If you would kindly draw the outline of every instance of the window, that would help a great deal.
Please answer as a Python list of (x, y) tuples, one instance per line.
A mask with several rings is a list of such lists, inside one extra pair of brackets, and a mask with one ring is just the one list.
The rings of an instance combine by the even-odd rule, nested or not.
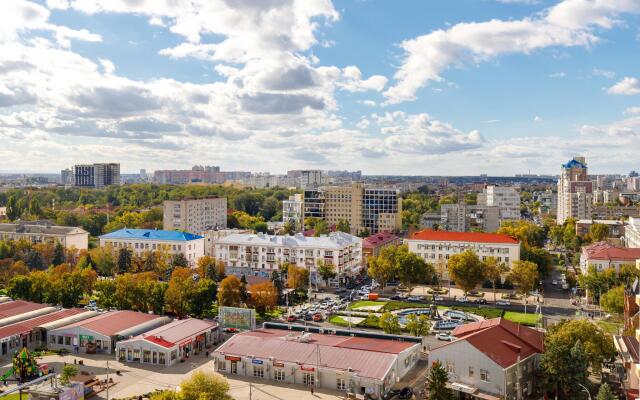
[(50, 338), (50, 343), (55, 344), (56, 342), (56, 337), (55, 335), (51, 335)]
[(143, 353), (143, 362), (148, 363), (150, 362), (151, 358), (150, 359), (151, 353), (149, 350), (144, 350)]
[(488, 370), (481, 369), (480, 372), (480, 379), (483, 381), (488, 382), (490, 381), (490, 377), (489, 372)]
[(454, 373), (455, 371), (455, 363), (451, 361), (447, 361), (446, 364), (446, 372), (449, 373)]
[(159, 355), (159, 364), (164, 365), (166, 363), (165, 358), (165, 354), (164, 352), (160, 352)]
[(277, 381), (284, 381), (285, 379), (285, 373), (283, 369), (275, 369), (274, 372), (274, 379)]
[(62, 336), (58, 336), (57, 338), (59, 346), (60, 345), (64, 344), (63, 343), (63, 341), (64, 337)]
[(474, 375), (474, 369), (471, 365), (470, 367), (469, 365), (468, 374), (469, 377), (473, 377)]
[(70, 346), (71, 344), (71, 337), (67, 337), (69, 336), (65, 337), (64, 336), (64, 341), (66, 346)]
[(264, 367), (262, 366), (254, 365), (253, 368), (253, 376), (256, 377), (260, 378), (264, 378)]
[(337, 378), (337, 385), (336, 385), (338, 390), (346, 390), (346, 383), (344, 378)]
[(171, 352), (171, 360), (175, 360), (177, 357), (177, 351), (175, 350)]
[(134, 349), (133, 352), (133, 359), (136, 360), (140, 360), (140, 349)]
[(311, 386), (311, 385), (315, 385), (315, 375), (311, 373), (303, 373), (303, 384)]

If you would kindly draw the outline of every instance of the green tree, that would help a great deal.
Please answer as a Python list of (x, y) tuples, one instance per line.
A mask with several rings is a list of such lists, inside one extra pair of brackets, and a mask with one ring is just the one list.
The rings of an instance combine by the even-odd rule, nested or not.
[(496, 289), (497, 283), (501, 281), (503, 275), (509, 271), (509, 267), (504, 263), (498, 261), (494, 256), (490, 256), (485, 259), (484, 265), (484, 274), (486, 279), (490, 281), (492, 285), (494, 302), (496, 301)]
[(447, 265), (450, 278), (455, 281), (456, 285), (463, 289), (465, 295), (483, 281), (484, 277), (483, 264), (473, 250), (467, 250), (461, 253), (452, 255), (449, 259)]
[(59, 379), (61, 384), (65, 385), (69, 383), (70, 382), (70, 378), (75, 376), (79, 373), (78, 367), (72, 364), (68, 364), (64, 365)]
[(600, 371), (603, 361), (611, 359), (615, 356), (615, 351), (612, 338), (586, 319), (574, 319), (572, 320), (564, 320), (556, 324), (549, 327), (545, 339), (545, 347), (555, 344), (559, 344), (564, 345), (570, 348), (579, 340), (584, 347), (589, 366), (595, 371)]
[(524, 261), (520, 260), (513, 263), (513, 267), (509, 276), (510, 281), (516, 285), (518, 292), (523, 296), (524, 302), (524, 310), (526, 314), (526, 308), (528, 295), (538, 284), (539, 278), (539, 274), (537, 265), (529, 261)]
[(116, 281), (112, 279), (102, 279), (97, 281), (94, 287), (94, 292), (97, 298), (96, 301), (99, 307), (107, 309), (117, 306), (116, 295)]
[(217, 286), (214, 280), (207, 278), (200, 278), (196, 285), (192, 296), (189, 302), (190, 303), (189, 308), (192, 314), (197, 317), (201, 318), (210, 316), (208, 314), (212, 308), (214, 303), (216, 300), (217, 290)]
[(398, 334), (401, 330), (398, 318), (397, 316), (389, 312), (386, 312), (381, 315), (379, 319), (379, 326), (385, 333), (390, 334)]
[(396, 264), (392, 262), (389, 258), (380, 255), (378, 256), (372, 256), (368, 258), (367, 263), (368, 264), (367, 275), (373, 279), (380, 284), (383, 290), (387, 283), (394, 278), (396, 274)]
[(422, 314), (418, 316), (415, 314), (410, 314), (407, 318), (406, 328), (412, 336), (426, 336), (428, 333), (431, 325), (429, 319), (427, 315)]
[(126, 248), (120, 248), (118, 254), (117, 265), (118, 273), (123, 274), (131, 270), (132, 260), (132, 253), (130, 249)]
[(219, 286), (217, 295), (218, 301), (220, 306), (231, 306), (236, 307), (240, 305), (241, 299), (240, 289), (241, 283), (237, 277), (233, 275), (229, 275), (221, 281)]
[(341, 232), (350, 233), (351, 229), (350, 230), (350, 225), (349, 221), (344, 219), (340, 219), (336, 227), (336, 230)]
[(599, 242), (605, 240), (609, 235), (609, 228), (607, 225), (598, 223), (593, 223), (589, 229), (589, 235), (593, 242)]
[(61, 243), (57, 242), (55, 246), (52, 261), (52, 265), (56, 266), (62, 264), (66, 262), (66, 256), (64, 247)]
[(271, 275), (270, 279), (274, 286), (278, 294), (278, 295), (279, 300), (282, 296), (284, 291), (284, 282), (283, 284), (281, 273), (277, 270), (273, 270), (271, 274)]
[(623, 285), (611, 289), (604, 293), (600, 298), (600, 304), (604, 310), (610, 313), (621, 314), (624, 312), (624, 300), (625, 290)]
[(612, 392), (610, 387), (605, 381), (600, 387), (598, 393), (596, 397), (596, 400), (616, 400), (617, 398)]
[(212, 372), (208, 372), (196, 371), (186, 380), (180, 384), (180, 400), (202, 400), (209, 399), (232, 400), (232, 397), (228, 394), (230, 387), (226, 379), (219, 374)]
[(421, 283), (430, 282), (435, 275), (435, 271), (431, 265), (426, 263), (422, 258), (415, 253), (408, 251), (408, 248), (405, 244), (397, 248), (398, 251), (396, 257), (397, 269), (397, 275), (402, 284), (411, 290), (414, 284)]
[(588, 386), (588, 374), (589, 364), (582, 344), (579, 340), (575, 343), (562, 343), (554, 340), (545, 342), (545, 352), (542, 357), (541, 365), (544, 375), (550, 385), (561, 394), (560, 398), (575, 399), (582, 399), (581, 394), (582, 390), (578, 384)]
[(42, 216), (42, 209), (40, 205), (40, 203), (37, 197), (30, 198), (28, 212), (33, 217), (38, 218)]
[(318, 237), (322, 235), (325, 235), (329, 233), (329, 228), (327, 223), (323, 220), (319, 220), (315, 225), (314, 230), (314, 237)]
[(31, 294), (31, 290), (32, 284), (30, 278), (23, 275), (13, 276), (9, 282), (7, 288), (7, 293), (11, 298), (27, 300), (30, 299)]
[(429, 393), (428, 398), (430, 400), (453, 400), (453, 395), (451, 390), (447, 388), (448, 374), (439, 360), (433, 362), (429, 371), (429, 375), (427, 379), (427, 385)]
[(40, 253), (34, 250), (30, 250), (27, 254), (26, 257), (25, 262), (30, 269), (35, 270), (40, 270), (44, 268), (45, 266), (41, 256)]
[(177, 253), (173, 255), (171, 265), (175, 268), (187, 268), (189, 265), (188, 261), (185, 257), (183, 253)]
[(22, 211), (18, 206), (17, 201), (14, 196), (10, 196), (6, 204), (6, 212), (7, 218), (11, 221), (13, 221), (17, 219), (22, 215)]
[(335, 271), (335, 266), (330, 263), (326, 263), (322, 260), (319, 259), (317, 262), (317, 271), (321, 278), (324, 280), (327, 287), (329, 286), (329, 280), (335, 278), (337, 275)]

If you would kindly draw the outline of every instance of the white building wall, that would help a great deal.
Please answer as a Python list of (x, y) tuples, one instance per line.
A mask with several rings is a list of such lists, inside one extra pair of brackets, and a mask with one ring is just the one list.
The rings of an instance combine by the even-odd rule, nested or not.
[(195, 267), (198, 259), (205, 254), (205, 239), (201, 238), (188, 241), (170, 241), (142, 239), (100, 238), (100, 246), (103, 247), (110, 244), (114, 250), (122, 248), (128, 248), (137, 255), (140, 256), (149, 251), (163, 250), (172, 255), (182, 253), (189, 263), (190, 267)]

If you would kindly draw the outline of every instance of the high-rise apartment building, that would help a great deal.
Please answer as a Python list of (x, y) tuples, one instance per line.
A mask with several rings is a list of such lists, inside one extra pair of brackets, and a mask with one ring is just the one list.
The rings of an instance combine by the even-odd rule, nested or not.
[(401, 200), (398, 189), (366, 188), (362, 183), (354, 183), (346, 186), (331, 186), (321, 187), (316, 190), (306, 190), (304, 194), (304, 218), (313, 217), (324, 219), (329, 225), (336, 224), (342, 220), (348, 221), (353, 234), (367, 229), (371, 234), (383, 231), (393, 231), (401, 229)]
[(61, 184), (66, 185), (71, 185), (73, 182), (73, 173), (71, 169), (67, 168), (62, 170), (61, 171)]
[(521, 218), (520, 207), (520, 196), (515, 187), (504, 186), (486, 185), (482, 194), (478, 196), (478, 205), (495, 206), (500, 209), (500, 220), (515, 220)]
[(558, 197), (557, 224), (563, 224), (568, 218), (585, 219), (590, 219), (592, 215), (593, 187), (593, 182), (588, 179), (587, 168), (586, 162), (584, 157), (575, 157), (567, 163), (562, 165), (560, 177), (558, 183)]
[(206, 230), (226, 228), (227, 224), (227, 198), (210, 197), (208, 198), (198, 199), (168, 200), (163, 202), (163, 230), (179, 230), (199, 234), (203, 234)]
[(497, 231), (500, 225), (500, 208), (496, 206), (476, 205), (470, 205), (462, 204), (445, 204), (441, 205), (440, 223), (439, 225), (442, 230), (461, 232), (469, 231), (473, 229), (478, 229), (485, 232), (493, 232)]
[(112, 185), (120, 185), (121, 181), (120, 174), (120, 163), (95, 163), (93, 164), (78, 164), (73, 166), (73, 185), (79, 187), (100, 188)]
[(283, 222), (291, 224), (296, 232), (297, 232), (303, 229), (304, 205), (303, 194), (294, 194), (296, 195), (290, 196), (288, 200), (283, 200)]

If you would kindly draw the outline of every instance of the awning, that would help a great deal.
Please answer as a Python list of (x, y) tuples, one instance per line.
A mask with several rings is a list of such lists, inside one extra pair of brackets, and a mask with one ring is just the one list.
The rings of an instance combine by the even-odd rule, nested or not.
[(456, 391), (468, 394), (470, 394), (475, 398), (487, 400), (502, 400), (502, 397), (495, 396), (491, 394), (483, 392), (473, 386), (458, 382), (449, 383), (449, 381), (446, 386), (450, 389)]

